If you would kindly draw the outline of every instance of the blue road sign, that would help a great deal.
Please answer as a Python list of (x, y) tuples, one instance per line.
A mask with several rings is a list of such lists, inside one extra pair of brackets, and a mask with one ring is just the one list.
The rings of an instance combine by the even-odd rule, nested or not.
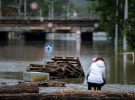
[(45, 45), (45, 50), (48, 51), (52, 51), (53, 46), (51, 45), (53, 44), (47, 43)]

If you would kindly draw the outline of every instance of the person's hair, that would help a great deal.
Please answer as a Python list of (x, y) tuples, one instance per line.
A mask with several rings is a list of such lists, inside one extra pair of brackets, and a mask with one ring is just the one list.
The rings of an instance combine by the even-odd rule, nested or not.
[(95, 62), (99, 60), (102, 60), (104, 63), (104, 59), (101, 57), (97, 57), (95, 61)]

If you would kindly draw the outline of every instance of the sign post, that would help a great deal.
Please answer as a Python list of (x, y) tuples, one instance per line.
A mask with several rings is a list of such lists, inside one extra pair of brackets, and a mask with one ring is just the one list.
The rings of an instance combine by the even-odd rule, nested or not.
[(36, 2), (32, 2), (30, 5), (31, 9), (33, 9), (34, 10), (38, 8), (38, 4)]

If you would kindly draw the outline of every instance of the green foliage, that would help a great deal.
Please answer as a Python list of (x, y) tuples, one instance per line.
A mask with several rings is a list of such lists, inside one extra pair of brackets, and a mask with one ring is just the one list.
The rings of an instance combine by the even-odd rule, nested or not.
[[(94, 7), (93, 5), (89, 7), (90, 12), (92, 9), (94, 13), (98, 13), (101, 19), (100, 26), (102, 25), (103, 27), (101, 28), (109, 34), (107, 35), (112, 37), (112, 38), (115, 36), (111, 36), (114, 34), (114, 30), (115, 26), (114, 28), (116, 21), (115, 14), (116, 16), (115, 12), (116, 14), (116, 4), (115, 6), (116, 2), (113, 0), (109, 1), (111, 0), (88, 0), (91, 1), (93, 2), (91, 3), (95, 2)], [(108, 22), (106, 21), (109, 20)]]
[[(40, 14), (40, 9), (42, 9), (42, 13), (44, 14), (41, 14), (45, 17), (48, 16), (49, 8), (49, 4), (51, 7), (52, 2), (51, 4), (51, 1), (54, 1), (53, 6), (54, 10), (54, 14), (59, 15), (61, 14), (62, 10), (62, 5), (64, 4), (68, 4), (68, 0), (33, 0), (35, 1), (31, 0), (26, 0), (26, 5), (27, 3), (26, 7), (27, 11), (27, 16), (34, 16), (32, 17), (39, 16)], [(19, 5), (20, 1), (20, 0), (2, 0), (2, 5), (4, 9), (7, 8), (12, 10), (12, 14), (13, 16), (17, 16), (18, 15), (17, 8), (15, 8)], [(30, 4), (33, 2), (37, 2), (38, 4), (38, 9), (35, 10), (31, 9)], [(24, 0), (21, 0), (22, 1), (21, 4), (21, 16), (24, 16)], [(5, 14), (2, 15), (8, 15), (8, 14), (10, 10), (3, 13)], [(13, 6), (15, 7), (10, 7)], [(11, 5), (9, 6), (7, 5)]]
[(135, 12), (134, 14), (135, 10), (135, 5), (134, 7), (135, 3), (135, 0), (130, 0), (129, 5), (128, 4), (129, 8), (128, 13), (129, 11), (128, 15), (128, 19), (125, 20), (124, 25), (124, 29), (126, 30), (123, 30), (123, 35), (125, 31), (125, 33), (127, 38), (128, 45), (130, 50), (135, 51), (134, 48), (135, 50), (135, 42), (134, 44), (135, 38)]
[[(101, 20), (100, 25), (101, 26), (102, 24), (102, 28), (100, 27), (98, 28), (100, 29), (96, 29), (96, 31), (101, 30), (101, 29), (107, 32), (107, 36), (110, 37), (111, 37), (112, 41), (114, 41), (115, 35), (115, 26), (117, 23), (118, 27), (118, 35), (119, 47), (122, 47), (123, 45), (123, 40), (124, 32), (126, 33), (128, 45), (130, 47), (130, 51), (131, 49), (135, 49), (135, 43), (134, 45), (135, 36), (134, 31), (135, 33), (135, 5), (134, 7), (135, 3), (135, 0), (128, 0), (128, 17), (130, 18), (125, 21), (124, 20), (124, 14), (125, 0), (118, 0), (118, 5), (117, 7), (116, 2), (117, 0), (89, 0), (87, 1), (93, 2), (97, 2), (98, 4), (93, 7), (94, 6), (90, 6), (89, 9), (89, 11), (92, 10), (97, 13), (98, 12), (101, 18)], [(118, 11), (118, 16), (116, 16), (116, 11)], [(108, 19), (108, 23), (107, 21)]]
[[(91, 10), (96, 10), (94, 11), (100, 13), (101, 20), (99, 29), (94, 30), (96, 31), (101, 30), (101, 29), (107, 32), (108, 33), (107, 36), (110, 37), (111, 37), (112, 41), (114, 40), (115, 36), (115, 25), (118, 24), (118, 36), (119, 48), (122, 52), (122, 49), (121, 49), (123, 45), (123, 37), (125, 32), (127, 38), (128, 46), (129, 47), (128, 50), (133, 51), (135, 48), (135, 42), (134, 44), (135, 38), (135, 12), (134, 14), (135, 10), (135, 0), (128, 0), (128, 19), (124, 20), (124, 12), (125, 0), (118, 0), (118, 7), (116, 4), (116, 0), (87, 0), (93, 2), (98, 2), (98, 4), (94, 7), (90, 6), (89, 8), (89, 12)], [(118, 9), (118, 16), (116, 16), (116, 12)], [(109, 19), (109, 22), (106, 21)]]
[(123, 34), (125, 31), (125, 34), (126, 34), (129, 47), (129, 49), (133, 50), (134, 48), (135, 50), (135, 42), (134, 44), (135, 38), (135, 18), (131, 19), (126, 19), (124, 25), (125, 30), (124, 29)]
[(85, 16), (83, 17), (88, 16), (89, 16), (88, 9), (87, 11), (88, 7), (87, 6), (82, 4), (83, 5), (78, 4), (80, 5), (75, 4), (74, 3), (73, 8), (77, 10), (78, 16)]

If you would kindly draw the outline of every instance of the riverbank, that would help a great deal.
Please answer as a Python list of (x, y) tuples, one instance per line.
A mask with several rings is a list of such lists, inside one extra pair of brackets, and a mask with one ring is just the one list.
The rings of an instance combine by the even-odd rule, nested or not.
[[(18, 85), (15, 85), (19, 83), (11, 82), (9, 82), (4, 84), (4, 81), (3, 84), (0, 84), (1, 90), (2, 90), (0, 95), (0, 99), (4, 100), (17, 99), (21, 100), (25, 99), (34, 100), (39, 100), (43, 99), (50, 100), (70, 100), (68, 99), (77, 100), (113, 100), (134, 100), (135, 98), (135, 85), (117, 84), (106, 84), (106, 85), (102, 87), (101, 91), (96, 91), (92, 89), (93, 90), (87, 90), (87, 85), (83, 84), (80, 84), (66, 83), (63, 85), (51, 86), (53, 85), (47, 86), (43, 86), (41, 87), (38, 82), (38, 84), (34, 82), (34, 83), (22, 84)], [(3, 86), (7, 86), (8, 84), (7, 90), (5, 93), (2, 89), (2, 88)], [(20, 87), (22, 87), (22, 85), (26, 85), (24, 89), (24, 86), (21, 90), (21, 88), (18, 90), (17, 86)], [(22, 93), (22, 91), (27, 91), (24, 93)], [(9, 88), (9, 87), (11, 88), (11, 92)], [(6, 89), (6, 87), (3, 88), (4, 89)], [(33, 85), (34, 87), (34, 88), (32, 87)], [(14, 85), (12, 86), (9, 85)], [(14, 92), (17, 91), (19, 92)], [(13, 87), (13, 91), (12, 89)], [(36, 92), (34, 91), (36, 90)], [(60, 87), (61, 86), (63, 87)], [(37, 87), (39, 88), (36, 88)], [(35, 87), (35, 90), (34, 89)]]
[[(81, 84), (71, 84), (67, 83), (66, 82), (65, 87), (39, 87), (39, 93), (44, 93), (44, 92), (48, 93), (52, 93), (57, 89), (66, 89), (81, 90), (87, 90), (87, 85)], [(110, 91), (135, 91), (135, 85), (131, 85), (121, 84), (105, 84), (107, 85), (103, 86), (101, 90)]]
[[(66, 89), (81, 90), (87, 90), (88, 89), (87, 85), (83, 84), (75, 84), (71, 83), (67, 83), (66, 82), (65, 87), (50, 86), (48, 87), (39, 87), (39, 93), (52, 93), (57, 89)], [(108, 91), (135, 91), (135, 85), (123, 84), (108, 84), (104, 85), (101, 89), (102, 90), (105, 91), (103, 90)], [(18, 82), (4, 82), (8, 85), (13, 85), (18, 84)], [(0, 87), (3, 87), (4, 85), (5, 84), (0, 84)]]
[[(17, 85), (15, 86), (21, 87), (18, 91), (18, 88), (15, 89), (11, 86), (10, 88), (13, 90), (7, 89), (10, 87), (7, 87), (6, 92), (2, 91), (1, 90), (0, 99), (3, 100), (12, 100), (10, 99), (22, 100), (27, 99), (32, 100), (135, 100), (135, 85), (130, 85), (108, 84), (104, 86), (103, 86), (101, 91), (89, 90), (87, 90), (87, 85), (81, 84), (65, 84), (65, 87), (44, 87), (39, 87), (37, 83), (30, 83), (26, 84)], [(26, 85), (25, 89), (24, 89), (24, 86), (22, 89), (22, 86), (22, 85)], [(2, 88), (5, 90), (6, 87)], [(27, 91), (25, 93), (24, 90)], [(38, 88), (38, 89), (36, 88), (37, 86)], [(17, 91), (19, 92), (14, 92)], [(24, 92), (23, 94), (22, 91)], [(34, 89), (35, 87), (35, 91)]]

